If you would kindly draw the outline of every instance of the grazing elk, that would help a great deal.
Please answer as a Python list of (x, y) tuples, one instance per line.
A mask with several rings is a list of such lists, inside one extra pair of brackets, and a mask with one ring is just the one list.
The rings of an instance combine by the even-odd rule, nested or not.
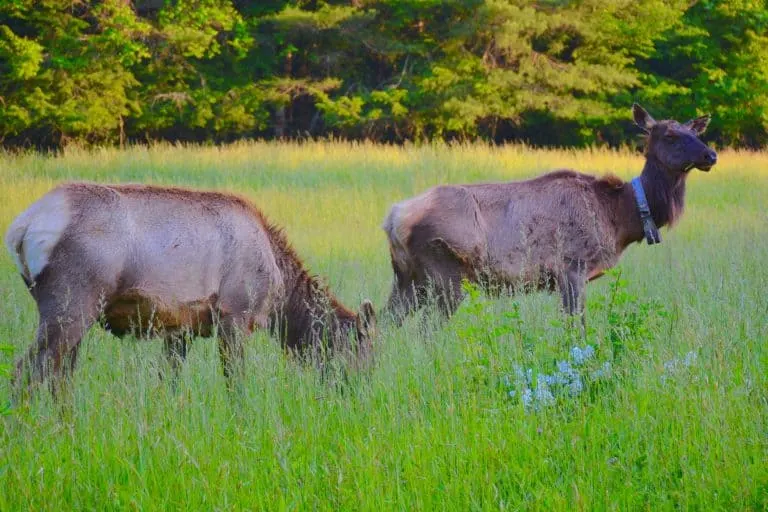
[[(37, 341), (17, 363), (15, 382), (29, 366), (31, 386), (52, 375), (53, 390), (61, 375), (73, 371), (79, 345), (86, 330), (97, 321), (117, 336), (132, 333), (140, 337), (161, 336), (174, 371), (186, 356), (187, 343), (192, 335), (211, 336), (216, 323), (221, 361), (229, 383), (233, 367), (242, 357), (242, 336), (257, 328), (277, 330), (284, 347), (301, 354), (319, 347), (335, 351), (350, 349), (362, 357), (368, 356), (376, 319), (371, 303), (366, 299), (357, 314), (343, 306), (318, 280), (308, 273), (280, 229), (269, 223), (258, 209), (237, 196), (221, 193), (137, 185), (104, 185), (89, 183), (67, 183), (54, 188), (17, 217), (7, 232), (6, 243), (39, 309)], [(348, 336), (356, 339), (355, 346), (347, 346)]]
[(383, 225), (389, 240), (394, 282), (387, 308), (399, 324), (405, 315), (420, 307), (431, 290), (441, 310), (449, 317), (462, 299), (461, 282), (464, 278), (481, 284), (515, 288), (525, 291), (537, 289), (559, 290), (564, 308), (569, 315), (580, 314), (585, 329), (583, 310), (586, 283), (615, 265), (628, 245), (646, 238), (650, 245), (661, 241), (657, 227), (674, 225), (683, 212), (686, 179), (691, 168), (707, 171), (716, 163), (717, 154), (699, 139), (709, 123), (709, 116), (700, 117), (682, 124), (672, 120), (656, 121), (636, 103), (633, 108), (635, 123), (647, 134), (646, 161), (641, 175), (628, 184), (611, 175), (599, 178), (569, 170), (557, 170), (530, 180), (501, 183), (438, 186), (392, 207)]

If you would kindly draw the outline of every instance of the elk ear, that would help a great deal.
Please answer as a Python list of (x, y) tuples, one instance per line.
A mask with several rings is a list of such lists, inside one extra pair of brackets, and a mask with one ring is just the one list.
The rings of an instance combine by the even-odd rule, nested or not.
[(376, 328), (376, 316), (373, 305), (370, 300), (367, 299), (362, 302), (357, 318), (357, 328), (360, 335), (371, 337), (375, 334)]
[(698, 135), (704, 133), (707, 128), (711, 118), (709, 114), (690, 120), (683, 125), (688, 128)]
[(656, 122), (649, 113), (638, 104), (634, 103), (632, 107), (633, 115), (635, 124), (639, 127), (646, 132), (650, 132), (650, 131)]

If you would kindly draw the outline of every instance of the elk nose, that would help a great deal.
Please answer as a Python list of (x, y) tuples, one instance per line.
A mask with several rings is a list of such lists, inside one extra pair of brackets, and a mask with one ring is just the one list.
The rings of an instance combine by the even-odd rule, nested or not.
[(715, 164), (717, 160), (717, 153), (713, 150), (709, 149), (711, 150), (708, 150), (704, 157), (707, 163), (711, 165)]

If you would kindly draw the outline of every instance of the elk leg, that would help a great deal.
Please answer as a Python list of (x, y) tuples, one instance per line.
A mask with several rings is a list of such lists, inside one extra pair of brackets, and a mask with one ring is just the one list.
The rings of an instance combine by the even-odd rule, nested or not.
[(438, 308), (445, 318), (450, 318), (456, 310), (465, 296), (461, 286), (462, 280), (470, 277), (466, 267), (462, 262), (442, 240), (437, 240), (432, 243), (433, 252), (426, 260), (424, 266), (430, 283), (429, 290), (434, 293)]
[[(241, 371), (244, 358), (244, 352), (243, 337), (250, 335), (253, 330), (252, 325), (244, 318), (237, 318), (231, 315), (226, 314), (221, 316), (218, 337), (219, 335), (219, 353), (228, 387), (231, 391), (233, 377)], [(259, 322), (259, 325), (266, 326), (266, 322)]]
[(38, 277), (37, 284), (30, 291), (37, 304), (39, 319), (36, 340), (17, 362), (13, 381), (14, 393), (17, 397), (24, 390), (30, 395), (36, 387), (46, 381), (52, 393), (57, 396), (75, 368), (79, 346), (84, 335), (98, 317), (100, 296), (91, 291), (96, 280), (83, 275), (67, 276), (56, 276), (47, 269)]
[(386, 309), (394, 321), (397, 328), (401, 325), (407, 316), (416, 312), (423, 306), (424, 298), (424, 287), (418, 285), (414, 279), (411, 279), (396, 273), (395, 278), (388, 301)]
[[(164, 354), (171, 370), (172, 379), (172, 383), (175, 387), (178, 377), (179, 371), (186, 359), (188, 347), (189, 337), (186, 333), (174, 333), (166, 336), (163, 341)], [(164, 377), (164, 373), (162, 370), (159, 375), (162, 380)]]
[(461, 275), (457, 273), (442, 278), (436, 283), (434, 288), (436, 296), (437, 304), (439, 310), (445, 318), (450, 318), (455, 312), (464, 297), (464, 293), (461, 288)]
[(569, 317), (569, 322), (575, 316), (580, 316), (582, 335), (586, 340), (586, 323), (584, 311), (586, 295), (586, 276), (585, 265), (581, 262), (574, 262), (569, 265), (567, 270), (560, 276), (558, 280), (564, 311)]
[(55, 318), (42, 317), (38, 326), (36, 342), (30, 347), (25, 355), (17, 361), (14, 379), (14, 387), (20, 392), (19, 386), (26, 381), (26, 390), (29, 395), (36, 386), (48, 380), (50, 391), (57, 397), (63, 389), (64, 380), (70, 377), (74, 371), (79, 347), (83, 336), (93, 322), (85, 318), (77, 319), (63, 317)]

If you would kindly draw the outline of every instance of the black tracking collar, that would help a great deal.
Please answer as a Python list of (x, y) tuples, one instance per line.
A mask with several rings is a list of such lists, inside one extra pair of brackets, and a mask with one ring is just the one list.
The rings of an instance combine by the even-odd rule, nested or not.
[(636, 177), (631, 181), (638, 210), (643, 226), (644, 234), (648, 244), (653, 245), (662, 241), (660, 233), (652, 217), (643, 187), (639, 177)]

